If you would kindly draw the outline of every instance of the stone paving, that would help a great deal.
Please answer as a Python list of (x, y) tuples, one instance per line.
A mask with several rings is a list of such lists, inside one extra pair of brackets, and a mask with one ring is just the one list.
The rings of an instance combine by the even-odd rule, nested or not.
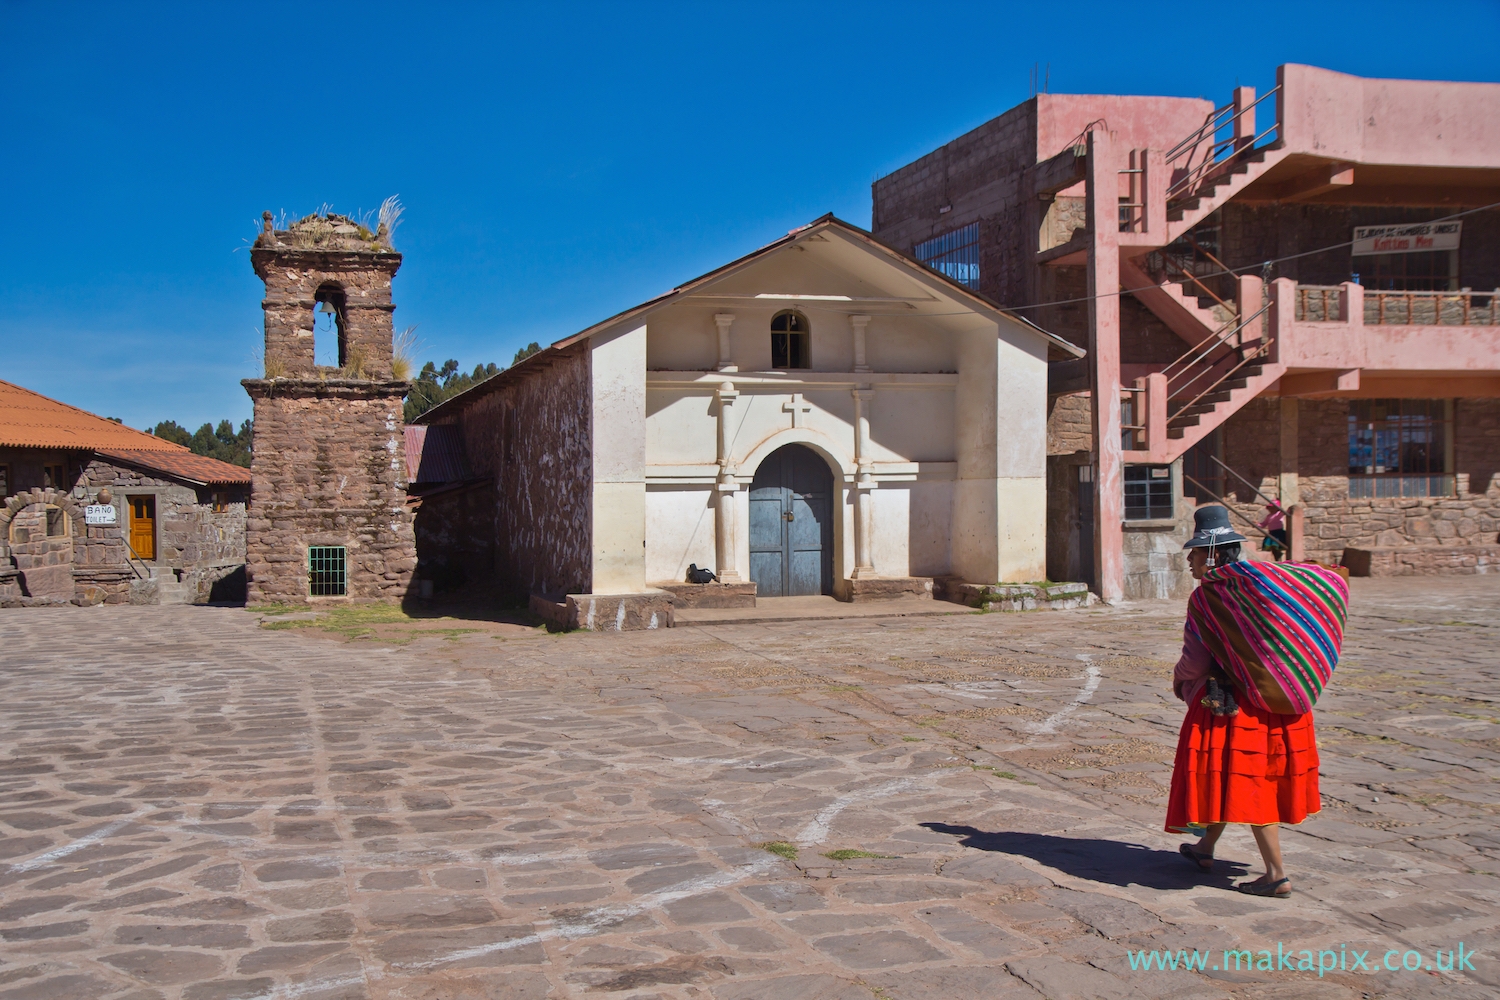
[[(354, 641), (313, 628), (267, 630), (246, 610), (182, 607), (31, 610), (0, 613), (0, 999), (467, 998), (622, 997), (727, 1000), (947, 1000), (951, 998), (1494, 997), (1500, 988), (1500, 836), (1495, 829), (1500, 753), (1500, 578), (1357, 581), (1346, 657), (1319, 708), (1325, 811), (1283, 835), (1296, 893), (1289, 901), (1254, 899), (1229, 891), (1234, 878), (1259, 866), (1246, 830), (1225, 835), (1218, 871), (1200, 878), (1160, 828), (1180, 708), (1167, 682), (1180, 637), (1180, 602), (1056, 612), (692, 627), (652, 632), (560, 635), (495, 623)], [(1176, 970), (1139, 969), (1142, 950), (1180, 962)], [(1470, 969), (1427, 969), (1460, 945)], [(1183, 969), (1179, 952), (1206, 954), (1204, 971)], [(1242, 968), (1226, 967), (1225, 948), (1250, 950)], [(1305, 948), (1315, 970), (1296, 971)]]

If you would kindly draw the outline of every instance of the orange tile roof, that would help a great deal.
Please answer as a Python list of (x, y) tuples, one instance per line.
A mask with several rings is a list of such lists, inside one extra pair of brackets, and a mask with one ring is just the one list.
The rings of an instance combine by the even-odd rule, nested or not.
[(108, 448), (155, 452), (190, 453), (188, 448), (100, 417), (5, 381), (0, 381), (0, 446), (98, 450)]
[(200, 484), (251, 484), (252, 477), (249, 469), (209, 457), (183, 452), (166, 452), (143, 450), (109, 449), (96, 449), (99, 455), (163, 473), (178, 479)]

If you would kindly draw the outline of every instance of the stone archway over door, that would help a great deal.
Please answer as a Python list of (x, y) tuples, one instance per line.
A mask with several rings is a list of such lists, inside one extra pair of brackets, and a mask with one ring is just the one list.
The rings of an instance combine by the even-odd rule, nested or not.
[(757, 597), (832, 594), (833, 538), (833, 476), (828, 466), (818, 454), (805, 446), (793, 444), (780, 448), (765, 459), (755, 473), (749, 496), (750, 578), (757, 585)]

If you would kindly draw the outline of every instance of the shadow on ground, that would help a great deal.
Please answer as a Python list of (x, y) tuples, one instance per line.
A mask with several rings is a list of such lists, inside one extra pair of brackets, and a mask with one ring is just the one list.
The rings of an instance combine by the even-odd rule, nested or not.
[(1138, 885), (1161, 890), (1186, 889), (1206, 884), (1228, 888), (1232, 879), (1244, 875), (1247, 866), (1241, 862), (1218, 861), (1212, 873), (1201, 873), (1178, 853), (1148, 848), (1142, 845), (1102, 839), (1081, 839), (1042, 834), (1003, 831), (989, 832), (972, 827), (931, 822), (919, 824), (935, 832), (963, 838), (959, 842), (961, 846), (986, 851), (1026, 857), (1078, 878), (1118, 886)]

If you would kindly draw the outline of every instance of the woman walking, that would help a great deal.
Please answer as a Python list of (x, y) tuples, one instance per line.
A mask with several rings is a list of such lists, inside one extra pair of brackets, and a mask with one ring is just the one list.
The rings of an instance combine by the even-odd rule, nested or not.
[(1226, 507), (1210, 506), (1195, 511), (1195, 532), (1185, 546), (1194, 578), (1201, 582), (1189, 600), (1182, 655), (1174, 672), (1173, 693), (1188, 704), (1175, 759), (1166, 823), (1168, 832), (1190, 831), (1201, 838), (1194, 844), (1182, 844), (1180, 852), (1205, 872), (1212, 869), (1215, 845), (1228, 823), (1250, 824), (1266, 868), (1264, 876), (1237, 886), (1241, 891), (1262, 896), (1289, 897), (1292, 884), (1282, 865), (1278, 823), (1296, 824), (1319, 810), (1318, 757), (1312, 714), (1313, 704), (1330, 678), (1340, 652), (1348, 598), (1347, 584), (1335, 573), (1315, 565), (1248, 561), (1240, 549), (1245, 538), (1231, 528)]

